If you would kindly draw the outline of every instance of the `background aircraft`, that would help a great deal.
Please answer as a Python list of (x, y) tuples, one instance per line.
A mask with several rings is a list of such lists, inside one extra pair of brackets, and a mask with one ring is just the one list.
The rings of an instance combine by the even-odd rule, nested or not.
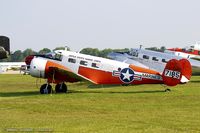
[(40, 89), (40, 93), (43, 94), (52, 93), (52, 87), (49, 83), (55, 83), (57, 84), (55, 88), (56, 93), (63, 92), (67, 92), (67, 85), (63, 82), (76, 82), (84, 80), (87, 80), (95, 84), (126, 84), (124, 85), (133, 84), (164, 84), (170, 86), (174, 86), (182, 82), (186, 82), (190, 80), (191, 74), (191, 65), (186, 59), (176, 60), (175, 59), (171, 60), (165, 65), (165, 69), (161, 72), (150, 69), (148, 69), (131, 64), (103, 58), (87, 55), (69, 51), (63, 50), (58, 50), (53, 53), (45, 55), (41, 55), (29, 56), (26, 59), (26, 64), (30, 66), (30, 75), (40, 78), (47, 78), (47, 83), (42, 85)]
[[(142, 67), (146, 67), (144, 68), (155, 70), (161, 73), (164, 69), (168, 61), (172, 59), (176, 59), (179, 60), (184, 58), (176, 55), (159, 52), (143, 49), (137, 48), (139, 49), (132, 49), (128, 52), (113, 52), (108, 54), (108, 58), (131, 64), (135, 64), (137, 66)], [(191, 59), (187, 59), (190, 63), (192, 65), (192, 69), (200, 72), (200, 61), (195, 60)]]
[(5, 36), (0, 36), (0, 59), (2, 59), (7, 58), (10, 53), (10, 45), (9, 38)]
[(26, 63), (24, 62), (0, 62), (0, 73), (7, 72), (5, 71), (12, 70), (24, 71), (27, 69), (21, 69), (21, 68), (26, 66)]
[(177, 56), (180, 56), (186, 58), (192, 58), (200, 60), (200, 43), (196, 42), (196, 44), (189, 46), (191, 47), (179, 48), (171, 48), (165, 51), (166, 53), (173, 54)]

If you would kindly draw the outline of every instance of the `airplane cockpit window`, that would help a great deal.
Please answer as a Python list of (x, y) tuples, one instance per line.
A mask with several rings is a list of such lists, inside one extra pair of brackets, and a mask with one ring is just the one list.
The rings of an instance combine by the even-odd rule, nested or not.
[(54, 57), (55, 60), (57, 60), (61, 61), (63, 57), (61, 53), (56, 53)]
[(188, 49), (187, 53), (188, 52), (194, 52), (194, 49)]
[(132, 50), (132, 52), (131, 50), (129, 54), (133, 56), (138, 57), (138, 52), (134, 50)]
[(54, 60), (62, 61), (63, 55), (60, 53), (51, 52), (46, 54), (45, 53), (44, 57), (47, 58)]

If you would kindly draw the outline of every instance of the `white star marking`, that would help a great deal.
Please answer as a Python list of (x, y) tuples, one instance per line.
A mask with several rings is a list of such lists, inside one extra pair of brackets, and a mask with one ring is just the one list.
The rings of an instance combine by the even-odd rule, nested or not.
[(128, 79), (130, 82), (130, 77), (134, 74), (129, 74), (129, 70), (127, 70), (126, 73), (122, 73), (124, 77), (123, 76), (123, 80)]

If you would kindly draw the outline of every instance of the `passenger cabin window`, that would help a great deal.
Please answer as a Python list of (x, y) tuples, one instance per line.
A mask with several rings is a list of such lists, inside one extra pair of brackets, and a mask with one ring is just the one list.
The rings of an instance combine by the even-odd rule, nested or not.
[(157, 61), (158, 61), (158, 58), (154, 57), (152, 57), (152, 60)]
[(144, 60), (145, 59), (149, 59), (149, 56), (145, 55), (143, 55)]
[(70, 58), (69, 57), (68, 62), (72, 63), (76, 63), (76, 59)]
[(198, 51), (198, 55), (200, 55), (200, 51)]
[(167, 63), (166, 59), (162, 59), (163, 64), (164, 63)]
[(88, 62), (86, 61), (81, 60), (80, 62), (80, 66), (81, 65), (87, 66)]
[(100, 68), (99, 67), (97, 63), (92, 63), (92, 67), (96, 68)]

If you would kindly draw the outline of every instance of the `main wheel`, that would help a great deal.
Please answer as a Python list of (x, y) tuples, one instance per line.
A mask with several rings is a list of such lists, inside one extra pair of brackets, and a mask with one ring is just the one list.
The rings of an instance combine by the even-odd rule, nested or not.
[(50, 94), (52, 90), (52, 86), (49, 84), (43, 84), (40, 88), (40, 93), (43, 94)]
[(65, 83), (59, 83), (61, 84), (57, 84), (55, 88), (56, 93), (67, 93), (67, 87)]

